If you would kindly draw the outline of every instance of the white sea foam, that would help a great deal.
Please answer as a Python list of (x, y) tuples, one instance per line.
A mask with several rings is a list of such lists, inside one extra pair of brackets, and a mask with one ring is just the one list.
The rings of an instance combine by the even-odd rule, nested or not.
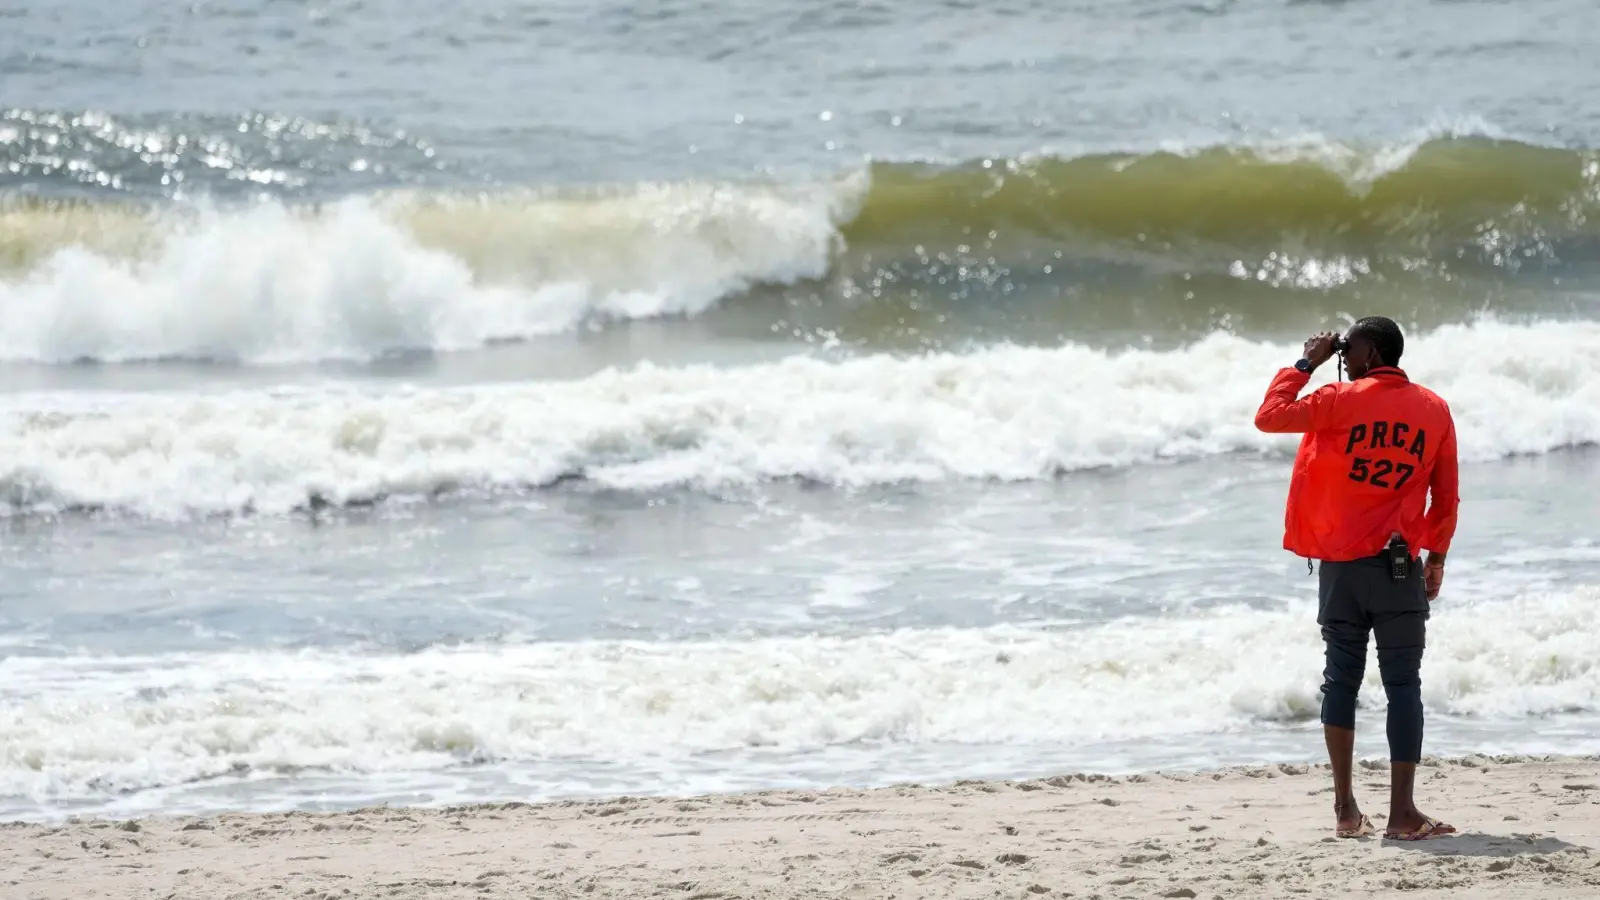
[[(580, 758), (602, 763), (685, 758), (702, 752), (809, 752), (848, 745), (922, 746), (932, 744), (1071, 747), (1110, 740), (1159, 741), (1315, 720), (1322, 658), (1312, 608), (1297, 604), (1268, 611), (1240, 607), (1066, 629), (909, 630), (847, 637), (814, 636), (687, 643), (591, 642), (438, 648), (402, 655), (325, 651), (0, 659), (0, 795), (46, 802), (184, 782), (242, 771), (323, 769), (377, 773), (434, 768), (463, 760), (508, 762)], [(1423, 698), (1432, 712), (1501, 721), (1600, 707), (1599, 623), (1592, 613), (1600, 593), (1589, 585), (1440, 608), (1431, 625)], [(1370, 712), (1383, 708), (1381, 678), (1375, 661), (1367, 670), (1362, 702)]]
[[(1257, 433), (1251, 421), (1272, 373), (1299, 353), (1299, 347), (1261, 343), (1218, 333), (1181, 350), (1108, 353), (1073, 345), (1050, 349), (995, 347), (966, 354), (878, 355), (835, 362), (805, 356), (740, 368), (639, 366), (574, 381), (443, 389), (371, 389), (351, 385), (199, 395), (10, 395), (0, 407), (0, 509), (15, 514), (91, 506), (160, 517), (244, 511), (283, 512), (316, 501), (344, 504), (452, 490), (517, 491), (576, 476), (627, 489), (736, 484), (795, 477), (841, 486), (967, 478), (1020, 480), (1050, 478), (1064, 471), (1240, 451), (1288, 452), (1295, 438)], [(1600, 442), (1600, 323), (1512, 325), (1485, 322), (1413, 336), (1405, 361), (1413, 377), (1441, 392), (1455, 410), (1463, 459), (1482, 460)]]
[(0, 360), (56, 362), (86, 359), (113, 361), (182, 357), (265, 363), (329, 359), (366, 359), (397, 349), (463, 350), (497, 340), (564, 332), (587, 321), (698, 313), (727, 295), (759, 282), (785, 282), (824, 275), (838, 243), (837, 224), (851, 217), (867, 183), (864, 171), (833, 182), (785, 187), (697, 184), (643, 185), (608, 194), (546, 197), (511, 194), (481, 200), (419, 197), (351, 198), (313, 211), (266, 201), (244, 209), (176, 208), (146, 218), (117, 208), (0, 211), (0, 257), (17, 256), (25, 267), (0, 274)]
[(1456, 138), (1483, 138), (1495, 140), (1512, 140), (1516, 137), (1480, 116), (1448, 117), (1440, 116), (1394, 139), (1369, 146), (1362, 146), (1313, 131), (1245, 142), (1240, 149), (1268, 162), (1281, 163), (1306, 162), (1313, 163), (1341, 177), (1352, 188), (1364, 194), (1377, 181), (1405, 167), (1422, 147), (1433, 141)]

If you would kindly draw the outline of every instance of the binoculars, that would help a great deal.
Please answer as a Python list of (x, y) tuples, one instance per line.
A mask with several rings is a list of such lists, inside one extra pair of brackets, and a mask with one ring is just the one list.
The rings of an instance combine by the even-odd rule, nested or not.
[(1331, 348), (1334, 353), (1343, 353), (1348, 349), (1349, 345), (1347, 340), (1341, 336), (1335, 336), (1332, 341)]

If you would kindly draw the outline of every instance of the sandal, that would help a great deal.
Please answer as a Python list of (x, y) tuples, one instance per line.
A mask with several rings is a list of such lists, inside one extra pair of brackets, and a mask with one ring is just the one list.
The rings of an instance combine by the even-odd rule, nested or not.
[(1457, 831), (1454, 827), (1433, 818), (1429, 817), (1424, 819), (1424, 824), (1416, 830), (1404, 832), (1386, 832), (1384, 836), (1387, 840), (1410, 841), (1419, 841), (1433, 839), (1453, 834)]
[(1374, 834), (1376, 830), (1368, 816), (1363, 813), (1357, 827), (1352, 829), (1336, 829), (1336, 838), (1356, 838), (1368, 836)]

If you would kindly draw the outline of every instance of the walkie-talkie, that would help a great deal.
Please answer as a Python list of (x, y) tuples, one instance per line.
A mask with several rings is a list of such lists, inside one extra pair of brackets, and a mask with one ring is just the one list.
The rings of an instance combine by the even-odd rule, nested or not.
[(1398, 582), (1404, 581), (1408, 578), (1411, 558), (1408, 546), (1402, 537), (1394, 536), (1387, 548), (1391, 580)]

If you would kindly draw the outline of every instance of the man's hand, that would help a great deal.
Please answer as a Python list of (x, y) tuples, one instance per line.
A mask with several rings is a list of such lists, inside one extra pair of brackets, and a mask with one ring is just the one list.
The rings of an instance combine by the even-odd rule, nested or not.
[(1325, 362), (1332, 356), (1334, 341), (1340, 336), (1335, 332), (1322, 332), (1311, 337), (1304, 344), (1303, 355), (1310, 363), (1313, 369)]
[(1440, 592), (1444, 576), (1444, 556), (1430, 553), (1427, 561), (1424, 566), (1424, 581), (1427, 601), (1432, 602)]

